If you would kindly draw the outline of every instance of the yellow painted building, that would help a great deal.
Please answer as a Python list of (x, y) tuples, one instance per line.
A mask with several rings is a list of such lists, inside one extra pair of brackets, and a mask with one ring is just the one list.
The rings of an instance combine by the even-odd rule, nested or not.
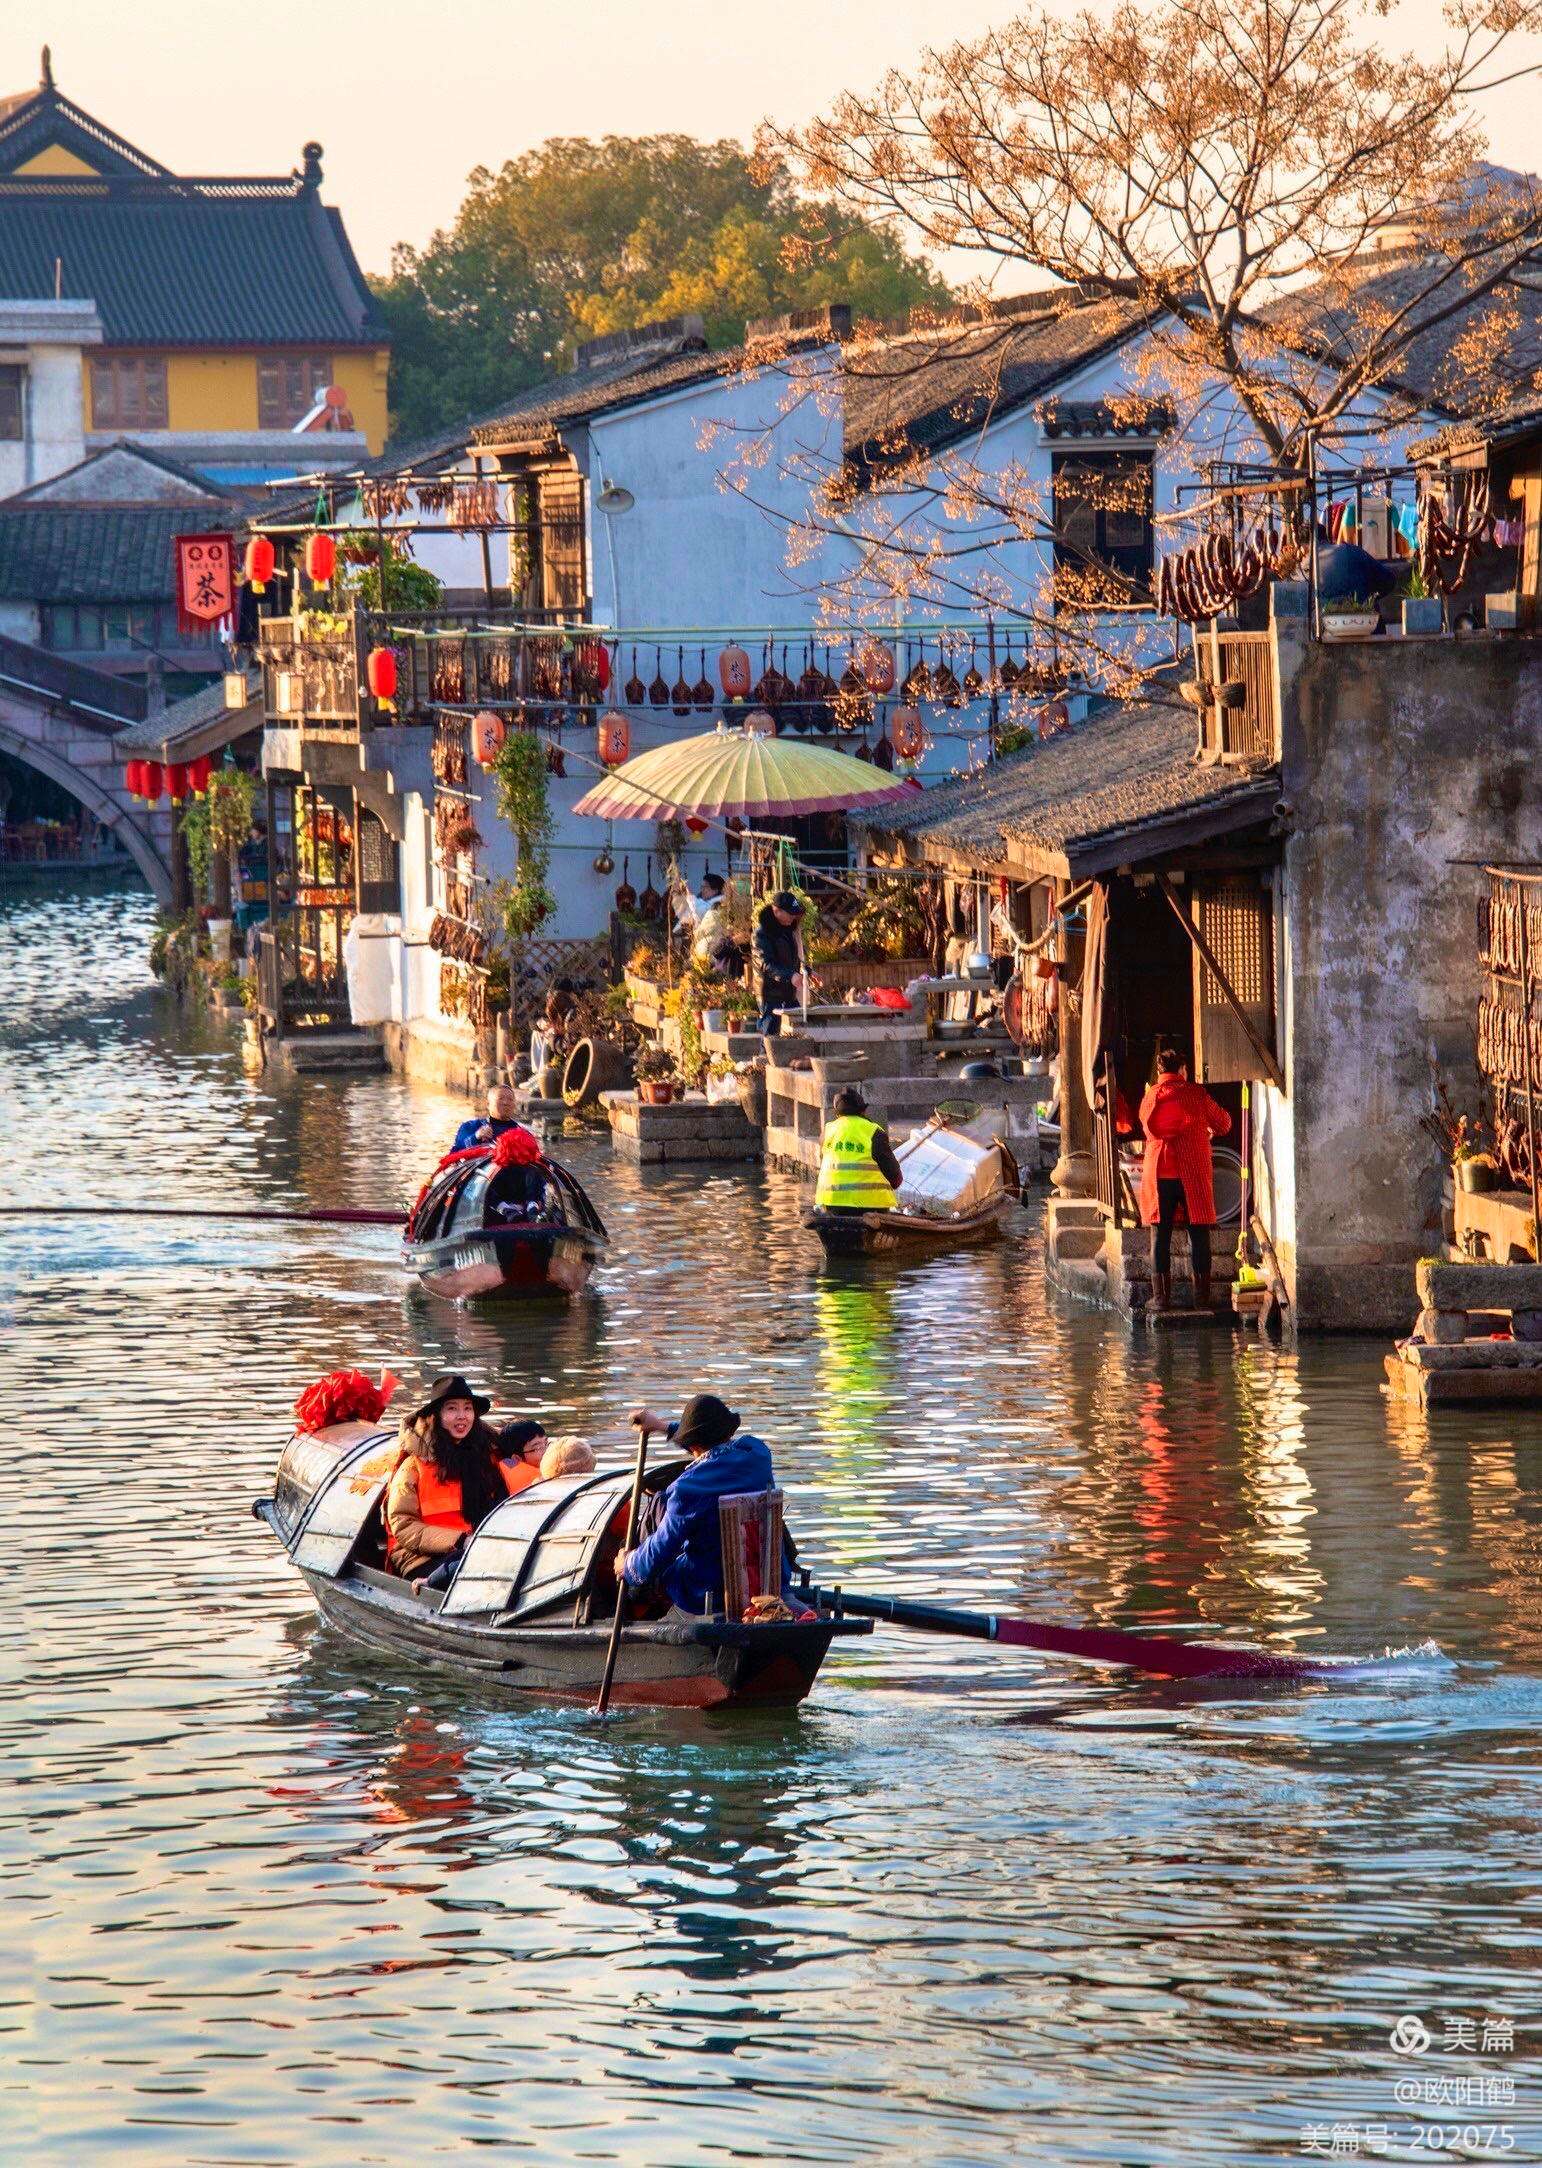
[[(200, 460), (227, 460), (253, 475), (322, 462), (341, 435), (378, 453), (387, 437), (388, 348), (339, 214), (321, 201), (321, 146), (307, 143), (298, 170), (274, 178), (177, 176), (73, 104), (55, 88), (47, 49), (38, 90), (0, 101), (0, 293), (9, 298), (90, 300), (101, 319), (104, 342), (83, 358), (85, 427), (97, 441), (126, 436), (177, 453), (179, 437), (196, 441)], [(327, 422), (301, 460), (280, 441), (320, 407)]]

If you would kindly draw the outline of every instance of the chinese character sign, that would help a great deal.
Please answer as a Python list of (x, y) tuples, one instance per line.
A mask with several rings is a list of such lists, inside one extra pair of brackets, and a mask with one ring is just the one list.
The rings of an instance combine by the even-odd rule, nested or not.
[(232, 629), (235, 597), (233, 540), (229, 534), (178, 535), (175, 539), (176, 583), (179, 630), (189, 638), (212, 628), (227, 633)]

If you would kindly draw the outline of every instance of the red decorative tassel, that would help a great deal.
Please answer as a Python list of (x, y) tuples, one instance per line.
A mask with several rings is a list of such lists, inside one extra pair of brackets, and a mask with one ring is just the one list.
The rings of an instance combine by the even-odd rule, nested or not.
[(297, 1431), (310, 1435), (336, 1424), (352, 1421), (377, 1422), (399, 1381), (386, 1369), (377, 1385), (358, 1370), (338, 1370), (323, 1377), (301, 1392), (294, 1402), (294, 1415)]

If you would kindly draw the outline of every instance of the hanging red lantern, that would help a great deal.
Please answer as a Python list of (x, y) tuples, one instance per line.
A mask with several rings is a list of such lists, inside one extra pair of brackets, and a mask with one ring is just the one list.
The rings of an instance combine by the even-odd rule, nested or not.
[(925, 726), (920, 709), (911, 703), (896, 708), (889, 719), (889, 736), (896, 758), (905, 761), (917, 761), (922, 758), (926, 748)]
[(718, 665), (719, 675), (725, 698), (735, 700), (747, 698), (751, 690), (752, 674), (750, 659), (746, 651), (740, 647), (731, 645), (721, 652)]
[(143, 798), (147, 804), (153, 805), (159, 802), (163, 788), (163, 769), (160, 763), (153, 761), (141, 763)]
[(191, 791), (195, 797), (201, 797), (207, 793), (211, 777), (213, 764), (210, 755), (202, 755), (190, 764), (188, 772)]
[(274, 546), (269, 536), (258, 534), (250, 539), (246, 548), (244, 564), (247, 581), (254, 593), (262, 593), (273, 576), (276, 562)]
[(126, 763), (124, 770), (124, 788), (131, 797), (137, 800), (141, 796), (140, 773), (142, 763), (136, 760)]
[(308, 577), (315, 586), (324, 587), (330, 583), (335, 573), (337, 557), (335, 537), (328, 533), (317, 532), (308, 536), (305, 547), (305, 569)]
[(492, 711), (481, 711), (474, 716), (472, 724), (472, 754), (477, 764), (484, 770), (490, 770), (494, 765), (507, 734), (504, 719)]
[(173, 763), (166, 768), (166, 779), (169, 795), (174, 806), (183, 803), (188, 794), (188, 771), (186, 765), (181, 763)]
[(370, 650), (367, 660), (367, 680), (370, 692), (385, 712), (393, 712), (398, 683), (398, 669), (395, 651), (388, 647), (377, 647)]
[(600, 718), (597, 735), (597, 750), (599, 759), (608, 768), (618, 767), (628, 760), (631, 750), (631, 736), (629, 719), (623, 711), (613, 711), (605, 714)]
[(684, 824), (688, 832), (694, 836), (699, 836), (707, 832), (709, 825), (707, 820), (695, 815), (686, 817)]
[(891, 649), (882, 642), (870, 641), (863, 649), (860, 664), (863, 679), (869, 693), (876, 697), (884, 697), (893, 690), (896, 676), (895, 660)]

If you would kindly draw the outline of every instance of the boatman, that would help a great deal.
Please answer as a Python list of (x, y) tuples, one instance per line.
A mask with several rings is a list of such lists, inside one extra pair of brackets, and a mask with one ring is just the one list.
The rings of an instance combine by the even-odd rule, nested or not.
[[(451, 1151), (455, 1152), (494, 1142), (508, 1131), (524, 1126), (517, 1121), (519, 1108), (516, 1094), (508, 1086), (497, 1086), (488, 1092), (486, 1116), (471, 1116), (457, 1128)], [(534, 1141), (533, 1132), (527, 1132)]]
[(632, 1551), (619, 1551), (613, 1564), (617, 1579), (635, 1593), (645, 1592), (686, 1612), (699, 1614), (723, 1585), (719, 1508), (721, 1497), (772, 1490), (776, 1483), (770, 1450), (763, 1440), (741, 1429), (741, 1416), (711, 1392), (692, 1395), (674, 1424), (644, 1408), (632, 1413), (633, 1426), (649, 1431), (663, 1431), (689, 1458), (689, 1464), (658, 1497), (660, 1506), (648, 1518)]
[(904, 1178), (886, 1130), (868, 1118), (866, 1102), (858, 1090), (847, 1086), (833, 1100), (833, 1117), (824, 1131), (815, 1203), (818, 1210), (837, 1212), (882, 1211), (893, 1209)]

